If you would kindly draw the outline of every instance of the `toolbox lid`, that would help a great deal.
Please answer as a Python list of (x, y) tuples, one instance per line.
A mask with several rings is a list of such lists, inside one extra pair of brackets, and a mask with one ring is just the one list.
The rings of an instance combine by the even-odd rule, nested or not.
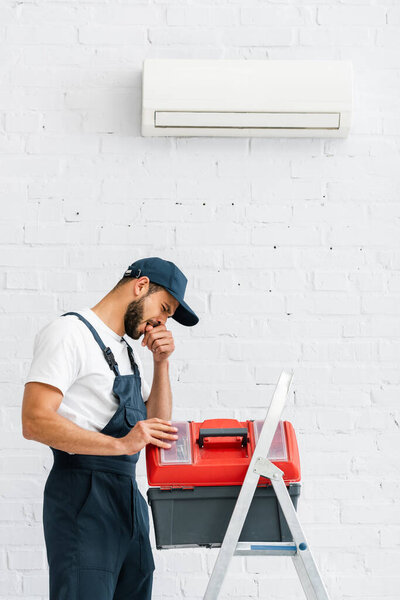
[[(185, 487), (218, 485), (222, 486), (242, 484), (262, 429), (263, 421), (246, 421), (240, 422), (234, 419), (212, 419), (198, 423), (193, 421), (187, 422), (172, 422), (178, 429), (178, 439), (171, 443), (171, 448), (162, 449), (149, 443), (146, 447), (146, 466), (149, 485), (172, 489)], [(283, 478), (286, 484), (300, 481), (300, 464), (295, 432), (291, 423), (284, 421), (278, 424), (270, 449), (263, 449), (263, 455), (268, 457), (284, 473)], [(268, 478), (260, 477), (259, 485), (270, 485)]]

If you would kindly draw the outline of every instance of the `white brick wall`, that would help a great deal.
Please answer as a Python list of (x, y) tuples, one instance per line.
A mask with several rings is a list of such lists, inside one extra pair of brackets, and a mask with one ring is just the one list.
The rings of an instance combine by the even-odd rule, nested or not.
[[(0, 431), (0, 600), (43, 600), (48, 598), (47, 564), (42, 527), (42, 492), (53, 459), (47, 447), (22, 438), (20, 417), (23, 383), (31, 358), (35, 332), (62, 311), (96, 303), (113, 285), (131, 260), (157, 254), (176, 262), (189, 277), (188, 297), (200, 316), (200, 325), (190, 330), (171, 323), (177, 345), (170, 365), (176, 419), (201, 420), (212, 417), (263, 418), (281, 368), (294, 368), (295, 374), (284, 417), (295, 424), (301, 454), (303, 485), (298, 510), (332, 600), (394, 600), (400, 597), (400, 485), (400, 360), (400, 220), (400, 10), (397, 0), (240, 0), (117, 2), (71, 0), (35, 3), (4, 0), (0, 7), (1, 84), (0, 95), (0, 262)], [(141, 66), (146, 57), (200, 58), (351, 59), (355, 70), (354, 122), (349, 139), (342, 140), (301, 139), (147, 138), (140, 137)], [(235, 558), (221, 598), (293, 600), (303, 595), (290, 559)], [(154, 551), (157, 568), (154, 589), (155, 600), (201, 599), (217, 551), (196, 550)], [(147, 490), (143, 457), (139, 469), (140, 488)], [(141, 350), (147, 375), (151, 382), (151, 358)]]

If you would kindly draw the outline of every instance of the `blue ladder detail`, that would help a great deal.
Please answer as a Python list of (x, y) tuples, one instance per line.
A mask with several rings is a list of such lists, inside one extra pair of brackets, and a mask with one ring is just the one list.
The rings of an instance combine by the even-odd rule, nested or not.
[(295, 545), (290, 546), (286, 545), (282, 546), (276, 545), (250, 545), (250, 550), (267, 550), (278, 551), (282, 552), (282, 550), (291, 551), (297, 551), (297, 546)]

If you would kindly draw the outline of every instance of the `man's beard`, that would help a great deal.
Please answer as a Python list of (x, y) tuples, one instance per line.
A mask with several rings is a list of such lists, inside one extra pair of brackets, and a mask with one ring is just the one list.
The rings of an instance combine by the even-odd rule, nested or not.
[(125, 331), (127, 335), (133, 339), (138, 340), (141, 334), (138, 329), (140, 324), (143, 320), (143, 313), (144, 297), (142, 298), (131, 302), (128, 306), (125, 313), (124, 317), (124, 321)]

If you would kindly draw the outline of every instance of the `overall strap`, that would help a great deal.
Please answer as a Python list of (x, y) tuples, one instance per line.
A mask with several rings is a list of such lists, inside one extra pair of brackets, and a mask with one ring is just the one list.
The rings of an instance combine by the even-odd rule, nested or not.
[(99, 335), (93, 326), (82, 316), (76, 312), (67, 312), (60, 316), (72, 315), (76, 315), (89, 329), (93, 335), (96, 341), (100, 347), (107, 362), (110, 368), (114, 373), (116, 375), (120, 375), (118, 365), (112, 352), (110, 348), (105, 346)]
[(133, 371), (135, 374), (135, 375), (139, 374), (139, 370), (137, 365), (134, 359), (134, 357), (132, 349), (128, 342), (124, 339), (126, 338), (121, 337), (121, 341), (123, 340), (127, 346), (127, 349), (131, 366)]

